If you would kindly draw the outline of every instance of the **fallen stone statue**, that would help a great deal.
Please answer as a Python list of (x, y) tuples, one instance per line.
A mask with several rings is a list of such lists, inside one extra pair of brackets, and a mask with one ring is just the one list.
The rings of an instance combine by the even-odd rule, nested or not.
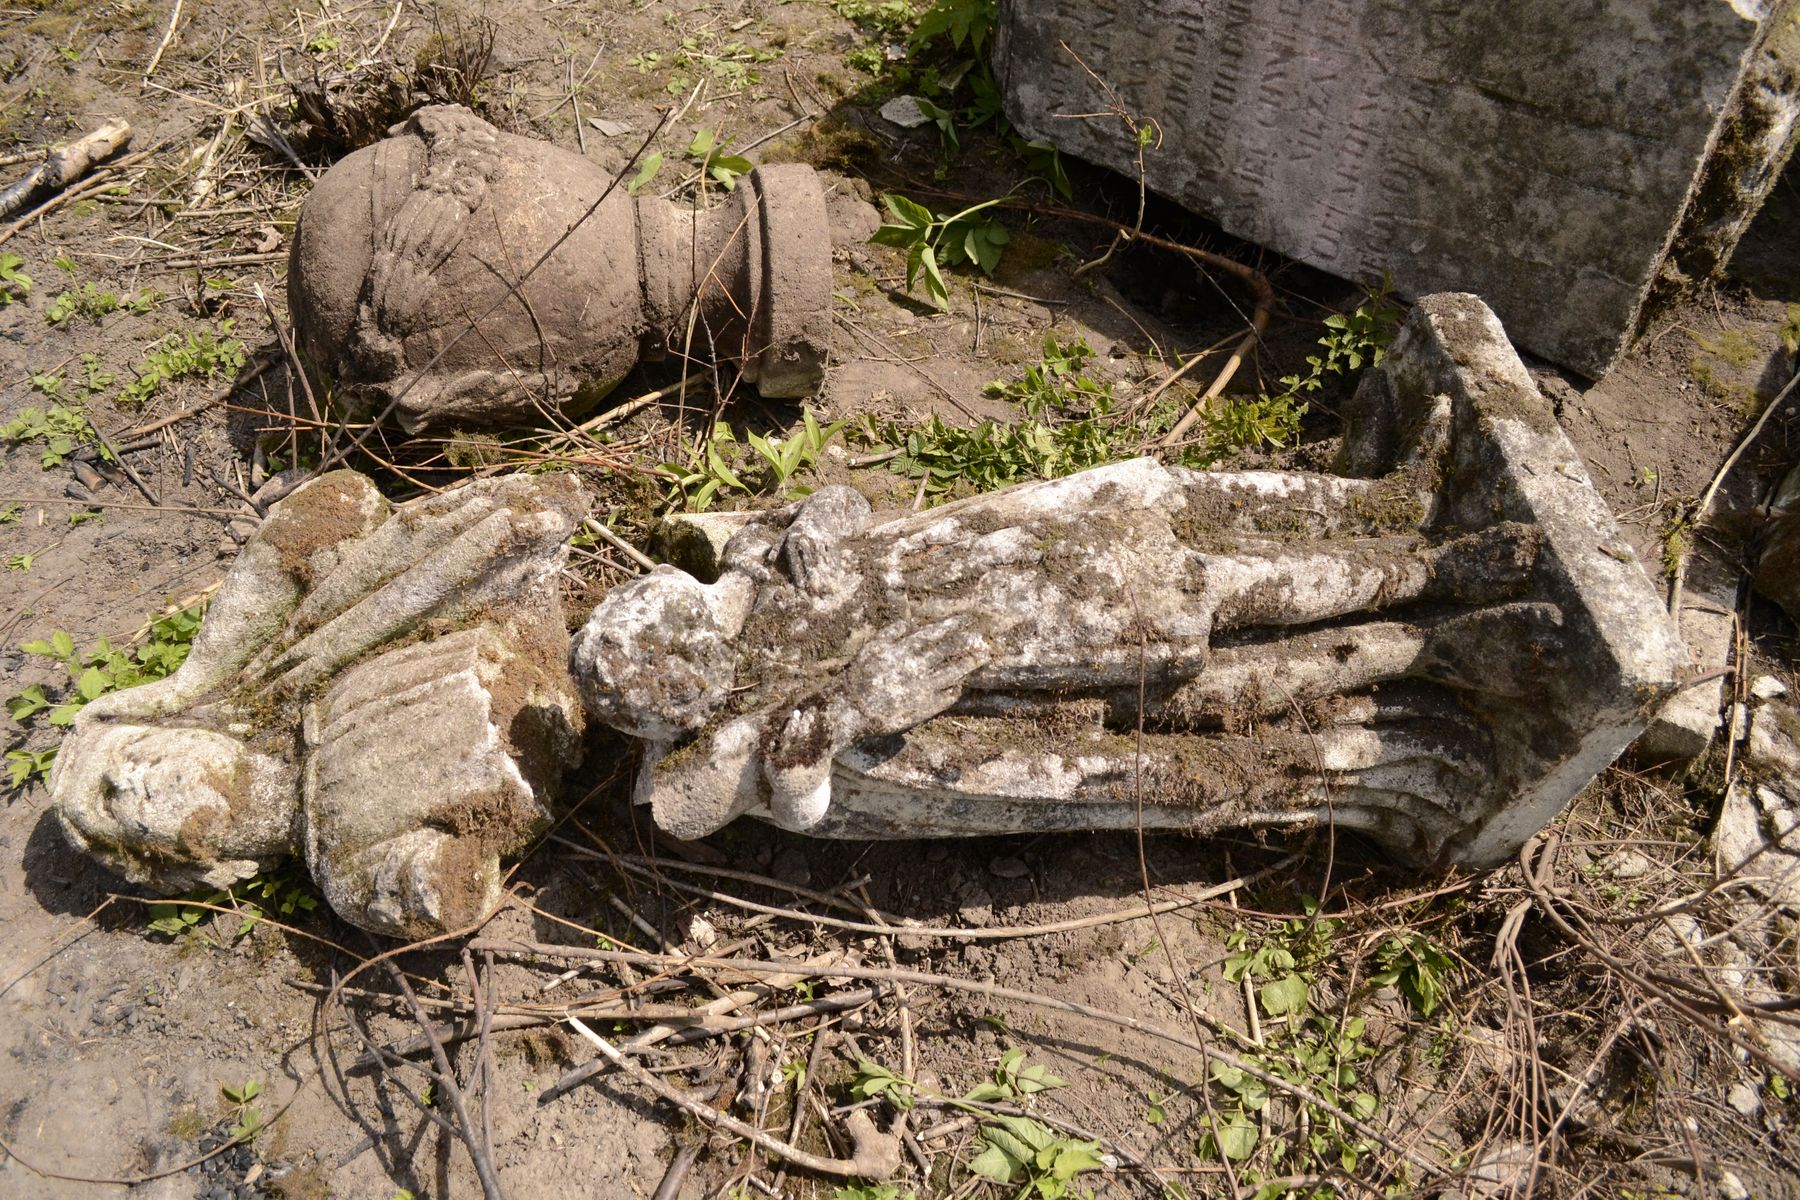
[(720, 205), (696, 213), (650, 197), (634, 198), (587, 158), (545, 143), (503, 133), (460, 106), (432, 106), (416, 111), (386, 139), (340, 160), (316, 185), (302, 207), (289, 260), (289, 304), (301, 348), (313, 368), (334, 383), (334, 400), (355, 416), (390, 415), (410, 432), (428, 425), (500, 423), (541, 417), (545, 402), (583, 408), (602, 399), (639, 360), (674, 353), (733, 361), (766, 397), (797, 397), (816, 392), (829, 344), (832, 278), (826, 209), (818, 177), (808, 165), (784, 164), (751, 170)]
[(556, 579), (585, 503), (569, 475), (486, 479), (395, 508), (359, 473), (338, 470), (303, 485), (275, 506), (226, 576), (183, 666), (163, 680), (99, 698), (82, 709), (56, 757), (51, 798), (70, 839), (137, 882), (169, 895), (200, 885), (224, 887), (299, 852), (334, 911), (354, 924), (380, 933), (416, 937), (468, 924), (499, 899), (499, 856), (519, 849), (546, 823), (546, 802), (565, 768), (580, 761), (582, 715), (565, 667), (568, 642)]
[(608, 594), (576, 639), (571, 665), (591, 716), (643, 741), (638, 797), (670, 833), (694, 838), (746, 813), (825, 837), (908, 837), (1145, 826), (1194, 830), (1325, 823), (1360, 830), (1416, 862), (1492, 862), (1512, 852), (1625, 748), (1686, 669), (1687, 655), (1653, 589), (1491, 312), (1472, 295), (1442, 294), (1421, 300), (1389, 355), (1358, 390), (1336, 474), (1193, 471), (1140, 459), (886, 519), (843, 486), (754, 517), (725, 546), (716, 583), (665, 566)]

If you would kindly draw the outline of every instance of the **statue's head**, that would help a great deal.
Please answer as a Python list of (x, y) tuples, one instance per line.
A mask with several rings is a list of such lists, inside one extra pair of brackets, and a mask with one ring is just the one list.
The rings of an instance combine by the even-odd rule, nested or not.
[(609, 592), (574, 641), (570, 663), (590, 714), (629, 735), (664, 743), (701, 728), (724, 705), (734, 674), (735, 650), (712, 589), (672, 566), (659, 566), (651, 573)]

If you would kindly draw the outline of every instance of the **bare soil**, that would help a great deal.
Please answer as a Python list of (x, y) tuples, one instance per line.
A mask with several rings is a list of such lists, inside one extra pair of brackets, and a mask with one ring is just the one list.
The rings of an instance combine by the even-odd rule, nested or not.
[[(95, 426), (129, 457), (155, 505), (118, 471), (82, 496), (72, 467), (40, 465), (41, 445), (0, 446), (0, 694), (67, 684), (55, 666), (17, 646), (64, 629), (81, 645), (128, 642), (149, 615), (203, 593), (227, 568), (248, 515), (242, 496), (316, 440), (269, 315), (284, 324), (285, 249), (309, 182), (342, 150), (293, 120), (293, 86), (356, 68), (354, 96), (378, 95), (394, 72), (450, 96), (477, 53), (482, 13), (401, 2), (296, 8), (189, 1), (152, 76), (169, 6), (128, 1), (35, 0), (0, 13), (0, 154), (83, 133), (110, 116), (130, 119), (138, 157), (112, 183), (23, 224), (0, 251), (18, 253), (36, 286), (0, 312), (0, 425), (48, 403), (30, 377), (64, 373), (73, 398), (88, 355), (118, 379), (86, 405)], [(1235, 926), (1260, 935), (1314, 895), (1348, 921), (1337, 933), (1345, 969), (1401, 927), (1424, 929), (1458, 956), (1445, 1008), (1454, 1019), (1420, 1020), (1394, 990), (1320, 971), (1319, 1002), (1368, 1017), (1384, 1122), (1468, 1158), (1518, 1125), (1506, 1068), (1489, 1051), (1510, 1027), (1491, 961), (1500, 915), (1521, 894), (1516, 868), (1474, 879), (1429, 879), (1367, 857), (1350, 841), (1050, 836), (960, 843), (822, 844), (756, 826), (734, 828), (684, 852), (932, 926), (1035, 927), (1132, 907), (1148, 877), (1159, 896), (1180, 895), (1297, 854), (1280, 872), (1226, 901), (1164, 917), (960, 945), (956, 940), (890, 939), (752, 914), (639, 879), (576, 852), (598, 846), (648, 852), (656, 835), (623, 802), (617, 745), (599, 744), (568, 794), (588, 798), (515, 877), (532, 906), (503, 912), (486, 935), (594, 946), (593, 932), (655, 949), (749, 940), (749, 951), (801, 955), (834, 949), (1057, 997), (1193, 1035), (1190, 1003), (1210, 1022), (1248, 1029), (1243, 990), (1224, 979), (1225, 939)], [(867, 244), (882, 189), (949, 208), (1014, 190), (1021, 162), (995, 137), (965, 133), (961, 156), (946, 159), (931, 128), (906, 132), (876, 115), (887, 89), (845, 57), (892, 43), (817, 3), (544, 4), (488, 10), (497, 23), (478, 97), (487, 118), (620, 168), (666, 106), (682, 110), (657, 144), (669, 160), (652, 190), (677, 190), (681, 152), (699, 128), (717, 129), (751, 159), (801, 158), (820, 166), (831, 191), (837, 354), (815, 408), (822, 419), (865, 415), (951, 421), (1013, 416), (983, 385), (1035, 363), (1046, 333), (1096, 349), (1095, 369), (1125, 400), (1152, 388), (1175, 352), (1188, 354), (1232, 336), (1246, 298), (1176, 255), (1128, 248), (1104, 271), (1073, 275), (1109, 238), (1106, 227), (1048, 213), (1061, 203), (1040, 182), (1017, 191), (1040, 209), (1003, 212), (1014, 239), (993, 282), (956, 274), (948, 314), (906, 291), (898, 252)], [(359, 1051), (343, 1015), (353, 1011), (383, 1041), (418, 1031), (392, 998), (324, 1009), (319, 991), (376, 949), (322, 912), (236, 939), (232, 916), (174, 941), (148, 934), (143, 906), (63, 840), (40, 780), (0, 800), (0, 1196), (472, 1196), (480, 1191), (463, 1148), (374, 1071), (346, 1069)], [(1565, 427), (1654, 577), (1671, 531), (1795, 363), (1778, 336), (1800, 296), (1800, 190), (1785, 181), (1734, 261), (1730, 276), (1660, 318), (1614, 375), (1595, 387), (1546, 367), (1537, 372)], [(1198, 1057), (1165, 1040), (1009, 1002), (916, 986), (907, 1000), (918, 1078), (954, 1094), (988, 1078), (1008, 1047), (1044, 1063), (1069, 1085), (1043, 1097), (1044, 1110), (1150, 1165), (1090, 1185), (1116, 1195), (1228, 1195), (1219, 1165), (1195, 1152), (1211, 1103)], [(1757, 1083), (1768, 1108), (1735, 1118), (1724, 1093), (1732, 1083), (1762, 1078), (1728, 1053), (1640, 1057), (1618, 1068), (1630, 1079), (1583, 1102), (1585, 1141), (1565, 1129), (1541, 1194), (1714, 1194), (1725, 1161), (1755, 1196), (1795, 1195), (1793, 1112)], [(704, 1138), (693, 1123), (612, 1074), (543, 1103), (541, 1093), (593, 1052), (560, 1026), (495, 1035), (489, 1089), (493, 1158), (508, 1195), (649, 1196), (680, 1144)], [(1711, 821), (1717, 784), (1610, 773), (1580, 802), (1582, 855), (1600, 862), (1608, 839), (1638, 839), (1646, 854), (1686, 862)], [(1292, 371), (1322, 330), (1320, 321), (1361, 297), (1356, 285), (1270, 257), (1153, 198), (1148, 227), (1258, 264), (1282, 296), (1267, 346), (1233, 391)], [(232, 326), (229, 334), (270, 367), (234, 391), (223, 377), (166, 384), (143, 408), (113, 399), (163, 337)], [(810, 1094), (843, 1105), (858, 1057), (901, 1070), (908, 1045), (892, 995), (839, 1021)], [(1535, 918), (1521, 953), (1548, 996), (1613, 1002), (1617, 988), (1572, 962), (1580, 956)], [(492, 993), (521, 1005), (606, 994), (620, 985), (597, 967), (551, 988), (564, 964), (499, 960)], [(1736, 514), (1758, 501), (1795, 458), (1800, 424), (1779, 413), (1720, 498)], [(778, 1166), (715, 1138), (678, 1194), (727, 1195)], [(234, 1122), (220, 1088), (258, 1080), (267, 1125), (252, 1152), (189, 1168)], [(909, 1160), (907, 1185), (923, 1196), (967, 1194), (968, 1128), (928, 1143), (929, 1172)], [(398, 496), (462, 470), (430, 441), (381, 447), (405, 474), (365, 462)], [(1557, 1023), (1563, 1076), (1617, 1057), (1604, 1041), (1615, 1008)], [(764, 1040), (773, 1099), (765, 1123), (786, 1132), (788, 1086), (779, 1070), (806, 1064), (809, 1026), (787, 1026)], [(1133, 183), (1071, 163), (1075, 208), (1129, 220), (1137, 205)], [(701, 1043), (680, 1086), (769, 1080), (740, 1069), (755, 1038)], [(1321, 394), (1299, 444), (1266, 461), (1320, 466), (1334, 437), (1342, 389)], [(89, 284), (127, 299), (151, 287), (148, 311), (46, 319), (57, 295)], [(1747, 607), (1762, 669), (1791, 680), (1791, 623), (1772, 607)], [(466, 995), (462, 964), (441, 947), (400, 960), (428, 999)], [(901, 508), (911, 484), (833, 453), (820, 471)], [(625, 529), (643, 530), (653, 487), (589, 470)], [(799, 410), (743, 392), (723, 413), (738, 428), (787, 428)], [(669, 431), (692, 413), (660, 406), (620, 432), (621, 445), (672, 445)], [(585, 556), (569, 596), (572, 619), (623, 574)], [(797, 902), (781, 888), (671, 873), (669, 877), (780, 905)], [(1735, 569), (1748, 525), (1721, 519), (1709, 536)], [(619, 400), (664, 387), (678, 368), (645, 368), (621, 385)], [(1683, 1167), (1670, 1147), (1708, 1130), (1705, 1168)], [(41, 749), (55, 743), (46, 726), (9, 727), (9, 745)], [(784, 1195), (832, 1196), (832, 1185), (791, 1174)], [(1647, 1069), (1688, 1107), (1659, 1114)], [(816, 1109), (802, 1142), (825, 1153)], [(475, 1069), (475, 1042), (457, 1051), (465, 1080)], [(379, 969), (356, 987), (389, 989)]]

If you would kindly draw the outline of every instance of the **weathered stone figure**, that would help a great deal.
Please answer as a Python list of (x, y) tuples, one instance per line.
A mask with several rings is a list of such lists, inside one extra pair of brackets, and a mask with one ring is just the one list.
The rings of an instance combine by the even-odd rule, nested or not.
[(564, 665), (568, 645), (556, 578), (585, 505), (571, 476), (486, 479), (396, 509), (360, 473), (336, 470), (308, 483), (276, 505), (227, 575), (183, 666), (167, 679), (102, 697), (83, 709), (56, 757), (51, 796), (69, 838), (140, 884), (171, 894), (199, 885), (225, 887), (291, 854), (303, 853), (313, 877), (340, 917), (377, 932), (414, 937), (466, 924), (498, 900), (499, 856), (521, 848), (547, 819), (546, 805), (565, 768), (579, 762), (581, 714)]
[(697, 837), (746, 812), (827, 836), (906, 836), (1134, 826), (1193, 828), (1338, 821), (1423, 860), (1488, 860), (1511, 851), (1626, 745), (1674, 683), (1686, 655), (1639, 566), (1622, 560), (1612, 521), (1492, 315), (1472, 296), (1444, 295), (1422, 301), (1386, 363), (1366, 380), (1340, 462), (1347, 476), (1199, 472), (1138, 460), (880, 521), (856, 492), (836, 487), (752, 520), (726, 547), (715, 584), (666, 567), (609, 594), (577, 639), (572, 664), (591, 715), (645, 741), (640, 793), (665, 829)]
[[(799, 397), (817, 389), (829, 343), (831, 276), (828, 224), (821, 188), (811, 167), (795, 164), (760, 168), (745, 175), (722, 205), (696, 213), (648, 196), (635, 199), (588, 159), (550, 144), (502, 133), (464, 108), (437, 105), (416, 112), (386, 139), (342, 159), (318, 182), (303, 206), (290, 257), (289, 302), (301, 346), (313, 367), (334, 381), (337, 402), (360, 414), (392, 413), (404, 428), (541, 419), (544, 403), (582, 406), (600, 400), (639, 360), (673, 352), (731, 360), (766, 396)], [(548, 251), (552, 254), (528, 280), (527, 271)]]

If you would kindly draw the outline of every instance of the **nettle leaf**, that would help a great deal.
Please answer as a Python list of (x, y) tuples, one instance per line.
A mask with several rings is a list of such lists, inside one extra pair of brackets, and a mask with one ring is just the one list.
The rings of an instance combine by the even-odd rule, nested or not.
[(48, 718), (49, 723), (53, 726), (64, 727), (72, 725), (80, 711), (86, 705), (85, 701), (78, 703), (65, 703), (52, 710)]
[(926, 281), (927, 292), (933, 303), (942, 310), (949, 310), (949, 292), (938, 266), (937, 258), (932, 248), (927, 246), (922, 248), (920, 258)]
[(84, 700), (92, 701), (112, 689), (113, 681), (110, 675), (94, 667), (88, 667), (76, 681), (76, 691)]
[(27, 687), (7, 701), (8, 713), (14, 721), (23, 722), (38, 712), (49, 707), (51, 703), (44, 691), (42, 685), (35, 684)]
[(627, 185), (628, 194), (635, 194), (653, 180), (662, 167), (665, 155), (659, 151), (653, 153), (644, 159), (638, 172)]
[(1017, 1173), (1023, 1170), (1024, 1163), (1013, 1159), (997, 1146), (989, 1145), (969, 1163), (969, 1168), (973, 1173), (1001, 1183), (1011, 1182)]
[(1258, 1139), (1258, 1131), (1255, 1125), (1239, 1113), (1222, 1121), (1215, 1119), (1211, 1130), (1202, 1141), (1201, 1153), (1210, 1157), (1222, 1157), (1235, 1161), (1241, 1161), (1250, 1157), (1255, 1151)]
[(1290, 973), (1263, 985), (1258, 994), (1259, 1000), (1265, 1012), (1272, 1017), (1283, 1016), (1299, 1012), (1306, 1007), (1309, 989), (1305, 977), (1296, 973)]
[(934, 222), (934, 217), (929, 210), (906, 197), (891, 193), (886, 193), (883, 198), (885, 206), (897, 224), (918, 230), (928, 229)]

